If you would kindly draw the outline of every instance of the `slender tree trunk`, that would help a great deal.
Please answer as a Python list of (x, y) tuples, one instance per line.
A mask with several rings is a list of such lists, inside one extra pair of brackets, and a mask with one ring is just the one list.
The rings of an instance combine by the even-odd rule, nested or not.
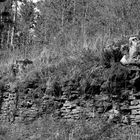
[(75, 18), (76, 12), (75, 8), (76, 10), (76, 0), (74, 0), (74, 13), (73, 17), (74, 15), (73, 20), (73, 25), (75, 22)]
[(2, 32), (1, 35), (1, 42), (2, 48), (4, 45), (3, 46), (4, 41), (4, 32)]
[(9, 45), (10, 35), (10, 28), (8, 23), (8, 27), (7, 36), (7, 47)]
[(64, 4), (62, 2), (62, 8), (61, 21), (61, 31), (64, 32)]
[(84, 13), (84, 15), (82, 23), (82, 28), (83, 32), (82, 30), (83, 38), (83, 48), (88, 49), (88, 47), (86, 37), (86, 31), (85, 22), (87, 15), (88, 4), (86, 4), (86, 6), (83, 11)]
[[(15, 26), (16, 21), (17, 11), (17, 0), (15, 0), (15, 4), (14, 2), (15, 6), (13, 12), (14, 13), (13, 16), (13, 22)], [(13, 43), (14, 39), (15, 27), (14, 25), (11, 30), (11, 39), (10, 44), (13, 48), (14, 51), (14, 44)], [(13, 0), (12, 3), (13, 5)]]
[[(2, 45), (2, 27), (0, 30), (0, 49)], [(2, 23), (2, 16), (0, 15), (0, 23)], [(1, 14), (2, 10), (0, 10), (0, 12)], [(0, 8), (1, 8), (1, 7), (0, 6)]]

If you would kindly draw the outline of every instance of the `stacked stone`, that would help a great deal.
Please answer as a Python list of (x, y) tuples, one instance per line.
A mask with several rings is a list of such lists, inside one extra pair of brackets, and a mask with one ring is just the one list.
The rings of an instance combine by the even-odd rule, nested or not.
[(81, 108), (78, 104), (78, 100), (80, 92), (80, 89), (78, 81), (71, 80), (69, 81), (64, 82), (62, 89), (63, 93), (62, 97), (61, 98), (62, 102), (64, 102), (62, 108), (60, 109), (61, 115), (64, 119), (74, 119), (74, 120), (79, 118), (80, 116), (81, 111), (82, 113), (82, 106)]
[(132, 124), (136, 124), (140, 123), (140, 92), (134, 93), (133, 90), (130, 94), (129, 98), (130, 102), (130, 104), (129, 108), (131, 111), (131, 115), (130, 116), (131, 122)]
[(22, 108), (20, 109), (20, 113), (21, 121), (22, 121), (26, 122), (24, 123), (29, 122), (33, 120), (37, 117), (38, 111), (38, 109), (35, 105), (35, 103), (30, 109), (26, 108)]
[(68, 101), (72, 101), (78, 98), (79, 96), (79, 94), (80, 90), (78, 81), (72, 80), (64, 82), (62, 89), (63, 93), (63, 94), (61, 98), (63, 101), (70, 100)]
[(13, 84), (9, 84), (9, 89), (5, 92), (3, 94), (3, 101), (1, 111), (1, 115), (2, 113), (1, 117), (2, 121), (4, 120), (10, 122), (12, 122), (15, 118), (14, 119), (15, 115), (14, 117), (15, 113), (14, 115), (16, 108), (16, 93), (14, 87), (15, 89), (14, 82)]
[(82, 112), (82, 108), (81, 107), (76, 105), (76, 103), (68, 101), (66, 101), (63, 105), (62, 109), (61, 107), (62, 117), (65, 119), (71, 119), (76, 120), (74, 119), (79, 119), (80, 115), (79, 117), (81, 110)]

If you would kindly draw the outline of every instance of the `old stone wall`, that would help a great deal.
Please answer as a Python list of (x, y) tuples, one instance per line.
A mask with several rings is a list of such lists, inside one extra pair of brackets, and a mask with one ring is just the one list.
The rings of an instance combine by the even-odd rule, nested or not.
[(139, 95), (140, 90), (139, 85), (140, 75), (137, 69), (128, 67), (124, 69), (117, 64), (112, 70), (107, 73), (105, 79), (100, 82), (96, 82), (99, 80), (94, 78), (90, 79), (90, 83), (83, 84), (82, 78), (73, 78), (65, 80), (61, 83), (59, 83), (56, 81), (50, 85), (47, 84), (40, 79), (35, 73), (29, 77), (21, 80), (15, 78), (15, 80), (5, 82), (1, 88), (1, 94), (0, 98), (1, 102), (0, 119), (1, 121), (10, 122), (25, 122), (27, 123), (33, 121), (39, 117), (43, 116), (45, 114), (52, 114), (56, 118), (68, 120), (77, 120), (84, 116), (87, 120), (98, 115), (105, 118), (108, 122), (112, 117), (112, 119), (117, 118), (117, 121), (127, 124), (134, 124), (140, 122), (140, 93)]

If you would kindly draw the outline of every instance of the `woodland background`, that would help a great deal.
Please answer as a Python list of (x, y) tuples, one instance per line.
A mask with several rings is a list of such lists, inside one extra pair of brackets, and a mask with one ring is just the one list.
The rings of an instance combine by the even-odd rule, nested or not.
[(140, 23), (139, 18), (140, 12), (139, 7), (140, 3), (139, 0), (123, 0), (125, 1), (117, 0), (119, 1), (107, 0), (104, 1), (100, 0), (86, 0), (88, 1), (80, 0), (59, 0), (55, 1), (51, 0), (39, 1), (36, 4), (31, 1), (7, 1), (5, 2), (1, 2), (1, 49), (4, 50), (10, 49), (10, 50), (14, 49), (13, 52), (18, 51), (24, 52), (24, 56), (29, 55), (28, 53), (34, 51), (33, 49), (42, 49), (44, 46), (48, 49), (52, 49), (60, 53), (65, 56), (73, 54), (73, 52), (81, 51), (81, 49), (86, 48), (96, 49), (98, 41), (101, 48), (107, 43), (109, 39), (117, 38), (135, 33), (139, 29)]
[[(130, 90), (130, 86), (129, 80), (131, 80), (128, 69), (121, 67), (119, 63), (114, 60), (114, 57), (119, 55), (114, 53), (104, 55), (103, 49), (114, 42), (119, 45), (127, 36), (138, 33), (140, 26), (140, 0), (49, 0), (39, 1), (35, 3), (31, 1), (23, 0), (1, 0), (0, 5), (0, 75), (1, 107), (1, 116), (6, 113), (3, 110), (5, 103), (9, 104), (11, 108), (7, 108), (6, 115), (9, 121), (6, 119), (1, 119), (0, 135), (3, 139), (12, 140), (95, 140), (120, 140), (135, 139), (139, 137), (139, 126), (134, 127), (128, 124), (122, 127), (119, 123), (115, 123), (107, 124), (102, 115), (106, 112), (106, 106), (110, 107), (114, 102), (121, 103), (127, 102), (128, 94), (126, 92)], [(75, 100), (86, 105), (93, 100), (92, 106), (99, 106), (98, 108), (102, 110), (100, 114), (98, 109), (97, 113), (100, 117), (93, 118), (88, 121), (82, 114), (80, 119), (76, 123), (63, 120), (63, 117), (58, 118), (61, 108), (64, 104), (63, 102), (59, 102), (64, 94), (65, 87), (70, 84), (75, 87), (79, 95), (71, 99), (71, 95), (68, 91), (68, 98), (63, 100)], [(26, 71), (20, 80), (12, 76), (11, 75), (11, 66), (16, 60), (25, 59), (27, 58), (33, 61), (33, 66)], [(5, 95), (7, 93), (15, 93), (16, 99), (12, 105), (12, 101), (7, 102)], [(98, 104), (103, 96), (108, 97), (107, 101), (102, 102), (106, 104), (101, 106)], [(34, 117), (28, 115), (31, 111), (33, 105), (35, 104)], [(27, 104), (28, 100), (23, 98), (26, 96), (30, 97), (31, 105)], [(19, 113), (23, 108), (25, 113)], [(96, 95), (98, 95), (100, 99), (95, 99)], [(7, 89), (7, 85), (10, 85), (10, 89)], [(134, 86), (138, 89), (138, 84)], [(70, 93), (73, 89), (69, 89)], [(23, 107), (21, 104), (24, 102)], [(18, 121), (19, 119), (23, 121)]]

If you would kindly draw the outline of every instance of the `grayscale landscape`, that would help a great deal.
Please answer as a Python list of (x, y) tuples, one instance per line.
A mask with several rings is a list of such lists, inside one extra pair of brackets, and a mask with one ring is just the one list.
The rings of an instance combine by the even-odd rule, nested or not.
[(0, 140), (140, 140), (140, 0), (39, 0), (35, 1), (29, 0), (0, 0)]

